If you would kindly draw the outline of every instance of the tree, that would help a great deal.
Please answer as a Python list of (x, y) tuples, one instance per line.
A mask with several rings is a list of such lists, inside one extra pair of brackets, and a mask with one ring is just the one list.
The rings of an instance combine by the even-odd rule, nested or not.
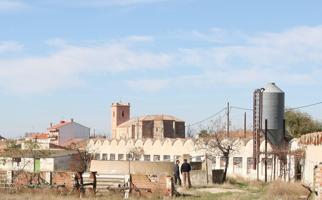
[(224, 172), (223, 177), (223, 181), (226, 181), (227, 171), (229, 164), (229, 158), (232, 153), (237, 150), (240, 143), (239, 142), (236, 138), (230, 138), (226, 137), (225, 126), (221, 126), (220, 120), (218, 120), (213, 122), (212, 121), (212, 125), (208, 127), (208, 130), (204, 129), (200, 131), (198, 135), (197, 144), (197, 148), (201, 150), (204, 150), (206, 154), (214, 157), (216, 156), (220, 156), (224, 158), (225, 162)]
[(128, 153), (130, 156), (129, 160), (130, 159), (135, 160), (140, 160), (141, 157), (144, 153), (144, 151), (142, 147), (135, 147), (131, 149)]
[(307, 113), (298, 111), (290, 110), (285, 113), (285, 115), (286, 127), (287, 131), (291, 137), (299, 137), (304, 134), (312, 132), (321, 131), (322, 131), (322, 122), (315, 120)]

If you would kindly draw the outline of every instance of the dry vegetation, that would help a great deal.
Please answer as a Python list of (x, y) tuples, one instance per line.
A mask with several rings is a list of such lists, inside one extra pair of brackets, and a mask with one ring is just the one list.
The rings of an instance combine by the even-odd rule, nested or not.
[[(250, 181), (241, 178), (233, 179), (230, 178), (227, 183), (220, 185), (215, 185), (215, 188), (220, 188), (223, 192), (218, 193), (202, 192), (199, 191), (198, 188), (193, 188), (187, 191), (186, 195), (182, 195), (172, 199), (179, 200), (211, 200), (215, 199), (222, 200), (253, 200), (257, 199), (268, 200), (283, 200), (304, 199), (308, 196), (308, 192), (301, 184), (297, 183), (287, 183), (280, 181), (276, 181), (269, 184), (263, 184), (262, 182)], [(56, 192), (45, 190), (25, 190), (15, 194), (1, 193), (1, 199), (6, 200), (40, 200), (44, 199), (49, 200), (73, 200), (80, 199), (75, 195), (62, 195)], [(84, 199), (94, 199), (100, 200), (107, 199), (112, 199), (114, 200), (123, 199), (120, 194), (110, 193), (105, 193), (103, 194), (98, 194), (95, 196), (87, 195)], [(141, 198), (135, 197), (130, 198), (135, 200)], [(148, 199), (160, 199), (152, 197)], [(236, 192), (237, 189), (240, 192)], [(208, 187), (208, 189), (212, 187)]]

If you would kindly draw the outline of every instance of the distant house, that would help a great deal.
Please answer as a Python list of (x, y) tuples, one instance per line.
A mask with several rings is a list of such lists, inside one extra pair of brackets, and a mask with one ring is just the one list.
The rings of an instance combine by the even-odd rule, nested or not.
[(20, 170), (28, 172), (42, 172), (65, 171), (73, 171), (84, 170), (82, 164), (80, 154), (78, 151), (68, 150), (34, 150), (32, 151), (20, 149), (19, 150), (9, 151), (0, 152), (0, 170), (7, 171), (20, 171)]
[(50, 142), (58, 145), (62, 145), (71, 140), (76, 138), (79, 139), (89, 139), (90, 135), (90, 128), (87, 127), (76, 122), (72, 119), (69, 121), (60, 121), (60, 123), (53, 125), (52, 123), (51, 126), (47, 129), (48, 131), (48, 136), (50, 140)]

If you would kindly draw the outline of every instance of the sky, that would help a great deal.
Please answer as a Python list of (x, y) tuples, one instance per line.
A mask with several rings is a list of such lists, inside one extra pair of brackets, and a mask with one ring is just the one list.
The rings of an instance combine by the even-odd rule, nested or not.
[[(131, 116), (138, 116), (150, 114), (170, 114), (185, 120), (188, 125), (204, 119), (225, 107), (228, 101), (233, 106), (252, 108), (252, 94), (254, 90), (265, 86), (267, 82), (275, 82), (285, 93), (286, 107), (294, 107), (322, 101), (322, 22), (321, 1), (306, 1), (276, 0), (266, 1), (246, 0), (242, 1), (190, 0), (0, 0), (0, 135), (7, 137), (18, 137), (27, 132), (44, 132), (51, 122), (56, 123), (63, 119), (67, 120), (71, 118), (101, 134), (110, 135), (110, 107), (113, 102), (131, 102)], [(233, 109), (231, 112), (232, 128), (238, 128), (242, 126), (244, 111)], [(322, 120), (322, 105), (303, 109), (317, 119)], [(247, 112), (248, 127), (251, 127), (251, 112)]]

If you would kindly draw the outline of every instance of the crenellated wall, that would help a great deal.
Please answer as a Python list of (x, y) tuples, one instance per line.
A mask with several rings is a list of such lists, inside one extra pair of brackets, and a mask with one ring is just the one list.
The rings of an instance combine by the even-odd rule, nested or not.
[[(142, 161), (171, 161), (173, 162), (177, 159), (181, 160), (184, 158), (190, 158), (193, 162), (197, 161), (204, 162), (206, 152), (200, 148), (195, 139), (189, 138), (184, 139), (180, 138), (174, 139), (170, 138), (162, 139), (152, 139), (93, 139), (88, 142), (88, 151), (98, 160), (126, 160), (127, 156), (126, 156), (134, 147), (141, 147), (144, 152), (140, 159)], [(229, 158), (228, 175), (234, 176), (235, 175), (256, 179), (257, 177), (257, 172), (253, 168), (252, 160), (253, 152), (253, 140), (241, 138), (242, 139), (236, 139), (236, 150), (232, 152)], [(275, 164), (275, 176), (274, 175), (273, 164), (273, 156), (269, 153), (268, 160), (268, 180), (272, 180), (274, 177), (277, 178), (283, 174), (279, 171), (281, 163), (277, 160)], [(208, 165), (210, 169), (223, 169), (224, 167), (223, 157), (220, 154), (211, 156), (208, 152)], [(259, 173), (259, 178), (264, 180), (264, 154), (260, 154)], [(261, 141), (260, 148), (261, 152), (264, 152), (265, 146), (264, 141)], [(268, 143), (268, 152), (272, 152), (272, 147)], [(287, 159), (291, 160), (291, 156)]]

